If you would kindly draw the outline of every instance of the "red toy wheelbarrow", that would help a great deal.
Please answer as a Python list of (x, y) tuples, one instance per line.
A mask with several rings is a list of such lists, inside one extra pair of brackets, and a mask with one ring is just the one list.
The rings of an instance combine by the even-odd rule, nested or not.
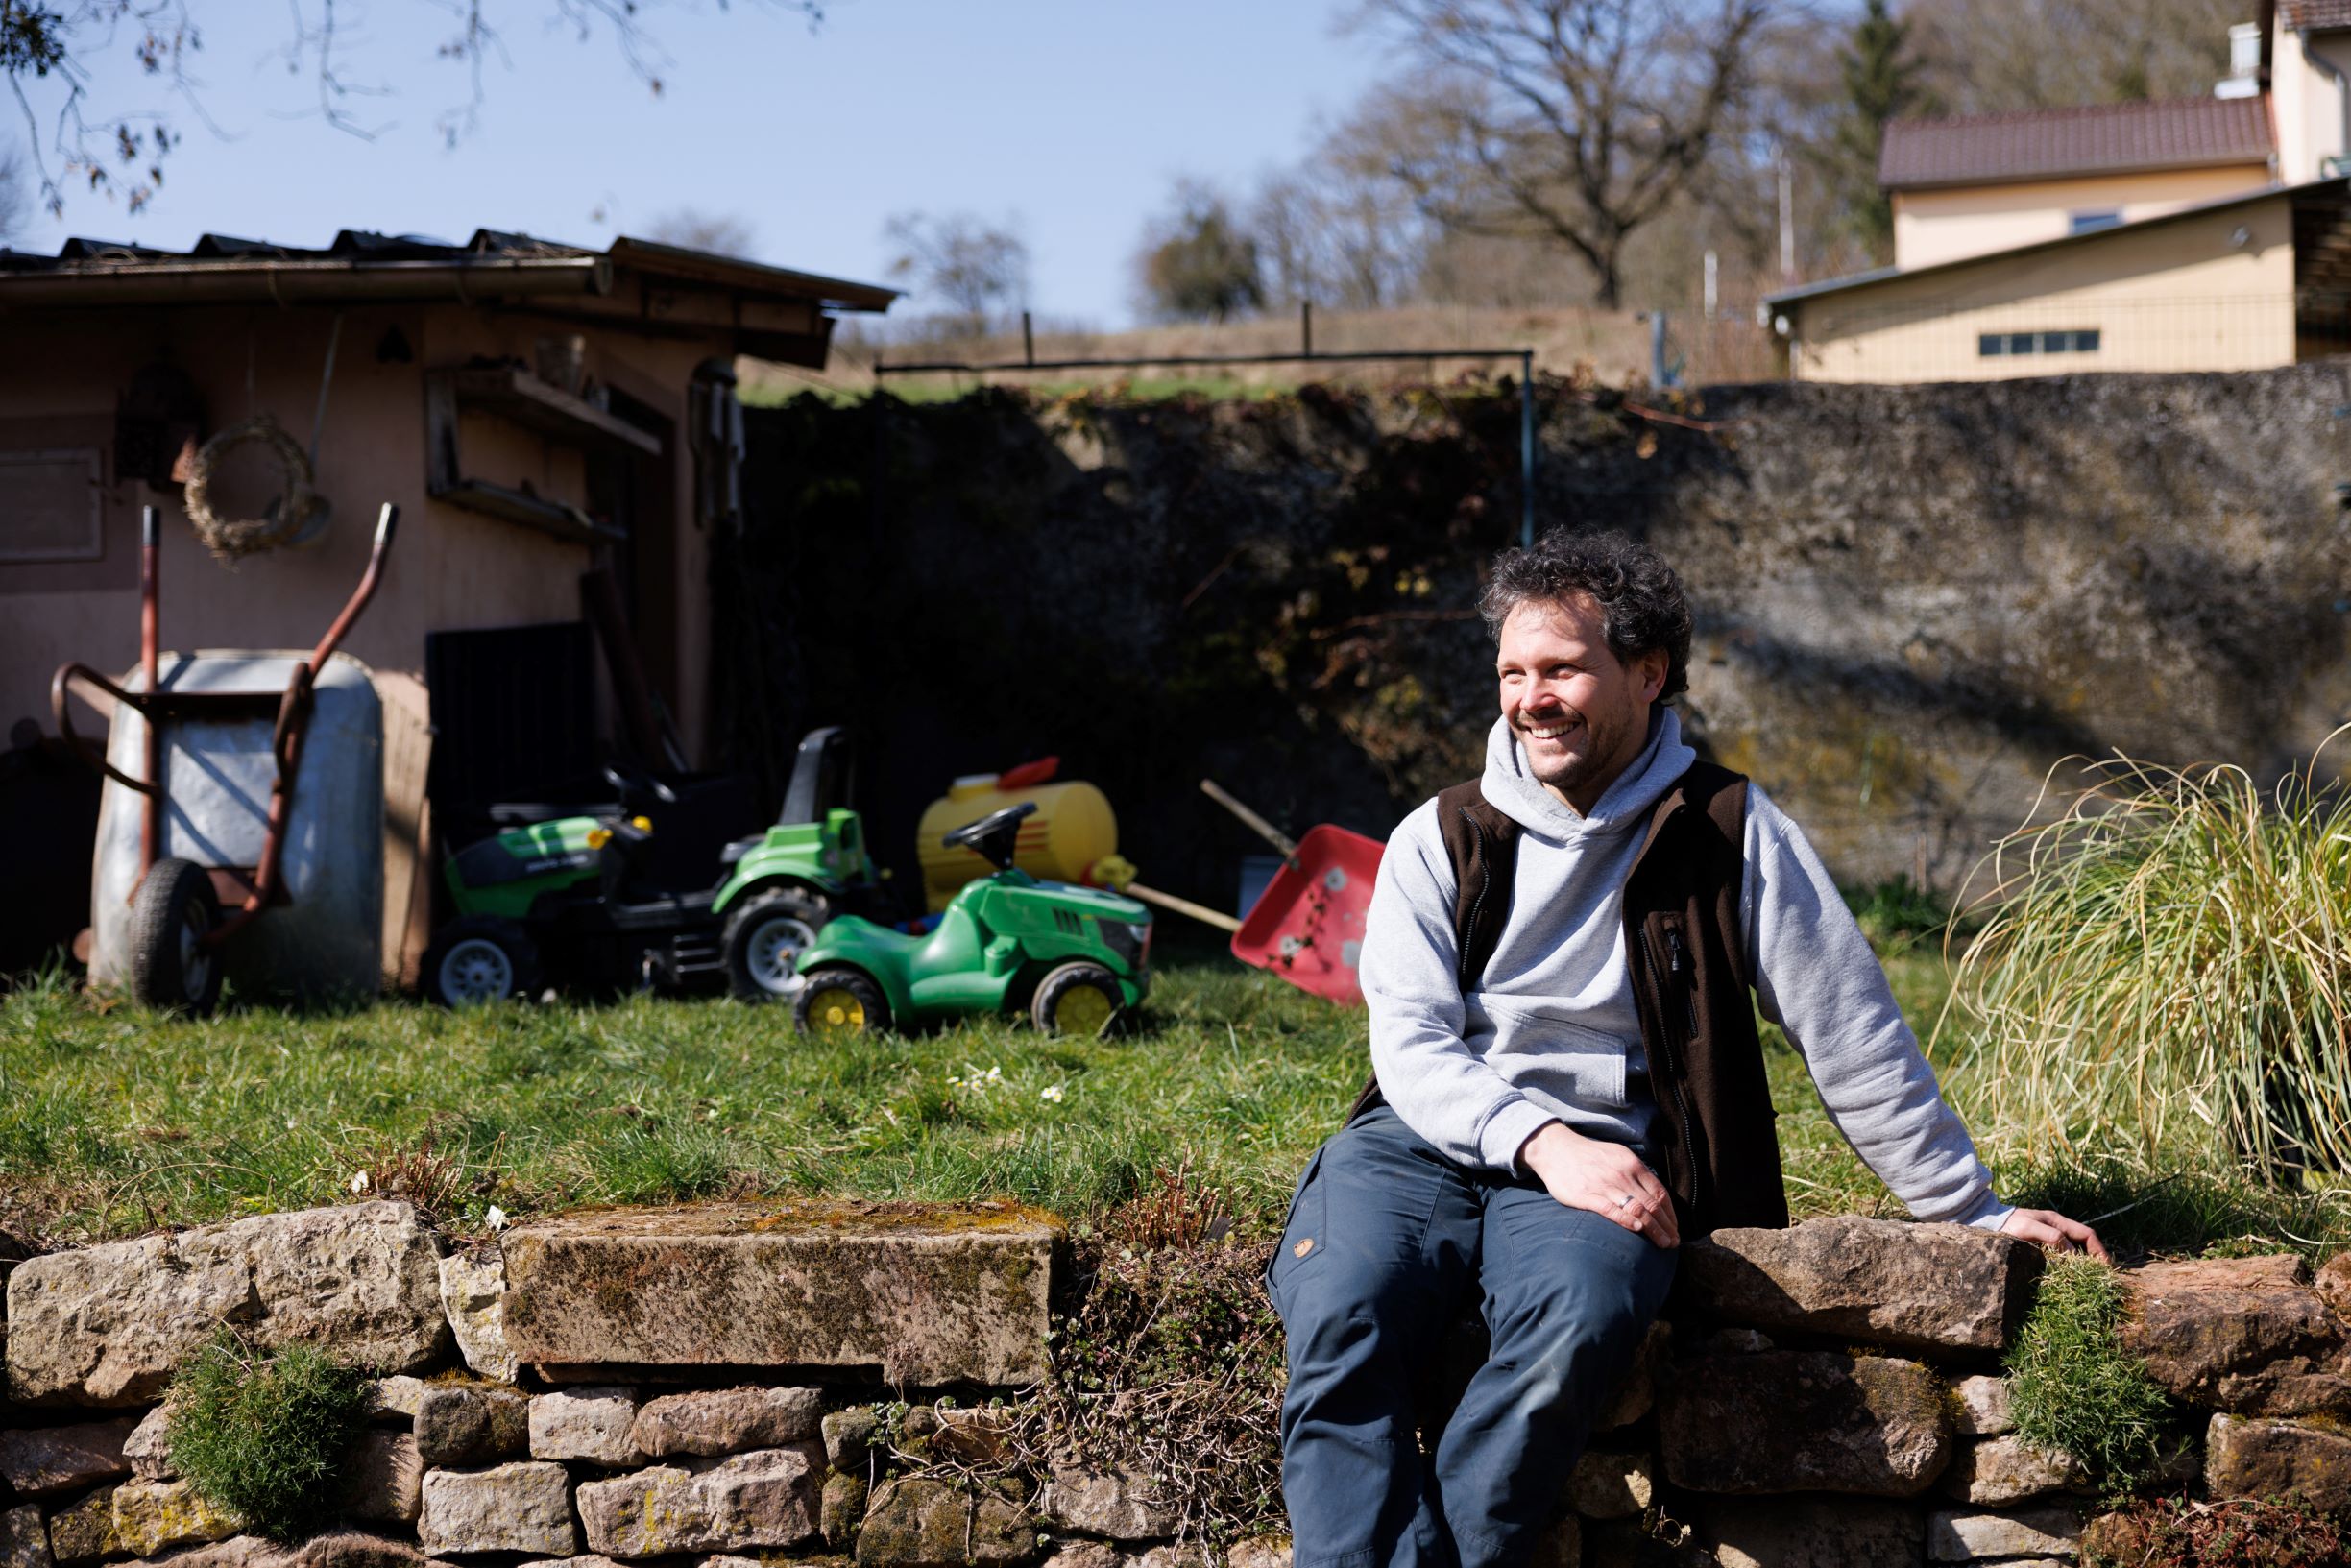
[(1239, 960), (1267, 970), (1301, 989), (1347, 1006), (1363, 1001), (1358, 970), (1366, 918), (1384, 847), (1378, 841), (1332, 825), (1317, 825), (1296, 842), (1211, 781), (1203, 781), (1201, 788), (1281, 853), (1284, 862), (1242, 919), (1128, 882), (1124, 891), (1231, 932), (1230, 950)]
[[(283, 860), (303, 751), (328, 662), (376, 593), (397, 524), (397, 507), (383, 505), (367, 566), (351, 597), (306, 658), (288, 655), (277, 662), (290, 667), (281, 689), (203, 689), (201, 679), (167, 680), (159, 669), (159, 540), (156, 508), (143, 508), (141, 560), (141, 657), (139, 689), (129, 689), (82, 663), (67, 663), (52, 678), (52, 710), (61, 738), (110, 782), (141, 798), (136, 879), (131, 883), (117, 972), (138, 1001), (205, 1015), (218, 1002), (222, 977), (219, 951), (271, 907), (292, 902)], [(268, 802), (253, 864), (206, 864), (165, 851), (168, 831), (172, 847), (202, 854), (208, 834), (166, 823), (182, 814), (167, 791), (165, 754), (174, 731), (267, 738), (267, 752), (254, 759), (267, 770)], [(138, 777), (129, 771), (131, 753), (110, 757), (74, 731), (67, 697), (77, 682), (104, 692), (139, 717), (143, 732)], [(206, 661), (182, 657), (174, 676), (192, 674)], [(351, 679), (336, 667), (337, 686)]]

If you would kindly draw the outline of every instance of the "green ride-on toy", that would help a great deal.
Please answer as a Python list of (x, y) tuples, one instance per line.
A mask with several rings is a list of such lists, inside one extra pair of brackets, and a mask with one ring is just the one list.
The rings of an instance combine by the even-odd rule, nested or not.
[(653, 853), (662, 813), (680, 803), (669, 786), (640, 773), (607, 766), (604, 775), (619, 795), (618, 812), (573, 815), (507, 830), (457, 852), (444, 869), (456, 916), (437, 932), (423, 960), (421, 980), (428, 998), (450, 1006), (534, 994), (543, 982), (602, 991), (653, 983), (687, 988), (720, 977), (739, 1001), (790, 999), (800, 988), (794, 958), (834, 916), (847, 910), (879, 910), (885, 904), (858, 812), (843, 806), (849, 792), (845, 734), (828, 727), (803, 739), (779, 821), (763, 832), (726, 845), (717, 866), (661, 868)]
[(798, 955), (803, 983), (794, 1004), (801, 1029), (817, 1034), (876, 1031), (950, 1015), (1027, 1007), (1038, 1030), (1079, 1036), (1103, 1035), (1131, 1011), (1147, 993), (1151, 915), (1143, 904), (1105, 890), (1040, 880), (1013, 866), (1018, 825), (1037, 808), (1026, 801), (945, 833), (943, 843), (969, 847), (997, 869), (960, 888), (930, 933), (913, 937), (852, 915), (834, 920)]

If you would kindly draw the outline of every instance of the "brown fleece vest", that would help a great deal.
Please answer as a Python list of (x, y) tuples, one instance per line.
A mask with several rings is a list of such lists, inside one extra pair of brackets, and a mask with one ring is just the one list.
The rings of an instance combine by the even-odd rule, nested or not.
[[(1772, 1104), (1753, 1007), (1740, 917), (1747, 780), (1702, 760), (1692, 764), (1655, 807), (1623, 896), (1626, 944), (1658, 1116), (1657, 1153), (1685, 1237), (1735, 1226), (1784, 1227), (1788, 1222)], [(1475, 989), (1509, 920), (1519, 825), (1487, 802), (1477, 780), (1439, 793), (1439, 824), (1458, 880), (1455, 917), (1460, 985), (1465, 995)], [(1358, 1099), (1349, 1121), (1382, 1100), (1375, 1079)]]

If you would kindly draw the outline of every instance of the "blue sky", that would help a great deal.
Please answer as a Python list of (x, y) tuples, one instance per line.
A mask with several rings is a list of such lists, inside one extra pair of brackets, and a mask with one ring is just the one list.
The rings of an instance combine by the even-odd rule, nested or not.
[[(349, 80), (393, 86), (394, 97), (351, 100), (354, 118), (384, 127), (372, 142), (326, 127), (316, 115), (316, 79), (285, 70), (288, 7), (260, 0), (199, 0), (201, 104), (230, 139), (222, 139), (139, 74), (123, 48), (96, 64), (93, 109), (168, 108), (183, 135), (155, 204), (134, 218), (102, 196), (71, 195), (61, 221), (37, 212), (14, 244), (50, 252), (68, 234), (182, 247), (206, 231), (315, 246), (346, 227), (459, 238), (484, 226), (598, 245), (681, 205), (739, 216), (754, 227), (757, 256), (780, 264), (885, 283), (885, 219), (903, 210), (1016, 215), (1033, 256), (1032, 304), (1043, 315), (1119, 326), (1131, 318), (1131, 253), (1178, 174), (1245, 184), (1263, 169), (1294, 160), (1392, 64), (1372, 39), (1337, 32), (1333, 0), (832, 0), (820, 29), (750, 0), (689, 0), (649, 13), (667, 59), (659, 99), (632, 75), (607, 34), (585, 42), (546, 22), (553, 0), (503, 0), (507, 61), (490, 65), (476, 129), (449, 151), (435, 120), (470, 96), (463, 70), (433, 57), (451, 21), (436, 0), (340, 0)], [(0, 121), (0, 139), (25, 135), (14, 121)]]

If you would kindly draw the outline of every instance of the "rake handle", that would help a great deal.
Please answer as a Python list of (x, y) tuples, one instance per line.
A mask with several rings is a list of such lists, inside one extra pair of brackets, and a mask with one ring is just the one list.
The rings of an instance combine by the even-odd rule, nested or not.
[(1238, 932), (1242, 928), (1242, 920), (1176, 896), (1129, 881), (1120, 890), (1127, 895), (1186, 916), (1228, 932)]
[(1200, 780), (1201, 791), (1224, 808), (1279, 852), (1283, 857), (1294, 869), (1298, 867), (1297, 844), (1279, 830), (1211, 780)]

